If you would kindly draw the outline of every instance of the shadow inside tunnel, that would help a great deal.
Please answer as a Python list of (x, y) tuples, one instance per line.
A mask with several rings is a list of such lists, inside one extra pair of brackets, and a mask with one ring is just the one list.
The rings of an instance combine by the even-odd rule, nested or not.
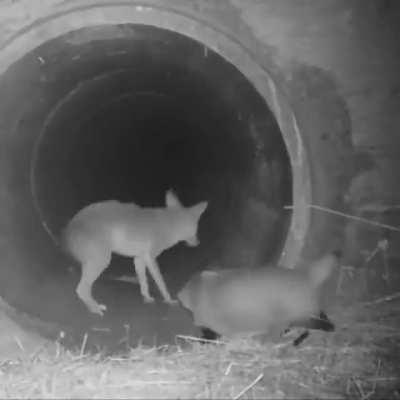
[[(156, 301), (151, 304), (144, 303), (138, 284), (111, 279), (121, 274), (128, 275), (133, 273), (132, 259), (125, 257), (113, 257), (110, 267), (93, 285), (93, 295), (97, 302), (107, 305), (107, 310), (103, 317), (90, 313), (75, 293), (76, 286), (80, 278), (80, 270), (79, 266), (70, 274), (64, 269), (57, 270), (46, 278), (25, 284), (25, 294), (17, 296), (18, 301), (25, 299), (22, 304), (14, 304), (17, 308), (52, 324), (50, 335), (52, 339), (63, 337), (61, 341), (67, 348), (80, 349), (85, 341), (85, 351), (102, 351), (110, 354), (125, 352), (130, 348), (138, 345), (159, 346), (176, 343), (176, 335), (199, 335), (198, 329), (194, 326), (190, 313), (179, 305), (169, 305), (164, 303), (160, 294), (150, 276), (148, 277), (150, 290)], [(192, 257), (187, 256), (188, 249), (179, 247), (177, 251), (168, 252), (160, 257), (160, 268), (173, 298), (180, 288), (199, 268), (203, 255), (199, 252), (192, 252)]]

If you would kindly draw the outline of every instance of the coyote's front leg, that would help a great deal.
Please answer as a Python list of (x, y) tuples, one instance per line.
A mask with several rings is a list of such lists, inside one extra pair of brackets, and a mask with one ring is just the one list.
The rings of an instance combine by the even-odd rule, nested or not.
[(141, 295), (142, 295), (145, 303), (152, 303), (156, 300), (151, 296), (149, 292), (149, 288), (146, 273), (146, 265), (145, 261), (141, 258), (139, 257), (135, 257), (134, 260), (135, 271), (139, 282)]
[(151, 275), (156, 283), (164, 299), (164, 302), (172, 305), (177, 304), (178, 304), (178, 301), (171, 298), (171, 296), (167, 288), (164, 280), (159, 269), (159, 267), (157, 261), (153, 258), (149, 256), (145, 258), (145, 261)]

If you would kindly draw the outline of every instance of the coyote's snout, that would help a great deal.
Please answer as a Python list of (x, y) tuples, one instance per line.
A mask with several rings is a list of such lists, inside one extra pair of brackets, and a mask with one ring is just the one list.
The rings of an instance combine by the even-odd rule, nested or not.
[[(262, 334), (278, 328), (284, 329), (297, 323), (301, 326), (312, 328), (311, 324), (308, 325), (304, 322), (311, 318), (319, 319), (320, 314), (319, 295), (319, 288), (329, 277), (337, 262), (337, 257), (331, 253), (313, 263), (307, 270), (292, 270), (274, 267), (267, 267), (255, 270), (234, 270), (204, 271), (193, 277), (178, 293), (178, 298), (184, 307), (192, 311), (195, 325), (215, 332), (220, 335), (231, 336), (238, 334)], [(317, 329), (334, 330), (333, 324), (326, 318)]]
[(190, 207), (183, 207), (177, 198), (170, 189), (166, 194), (166, 207), (160, 208), (149, 208), (139, 206), (133, 203), (123, 203), (113, 200), (91, 204), (78, 212), (67, 225), (62, 234), (62, 241), (64, 249), (81, 264), (82, 276), (76, 290), (79, 297), (86, 305), (91, 312), (102, 315), (106, 309), (105, 305), (97, 303), (92, 296), (92, 285), (100, 275), (108, 266), (113, 252), (122, 255), (134, 258), (134, 265), (140, 286), (140, 290), (145, 302), (153, 302), (154, 298), (150, 294), (146, 274), (146, 267), (156, 283), (165, 301), (169, 303), (176, 303), (171, 297), (159, 269), (156, 259), (163, 251), (182, 241), (191, 246), (197, 246), (199, 242), (197, 235), (198, 222), (208, 203), (202, 202)]

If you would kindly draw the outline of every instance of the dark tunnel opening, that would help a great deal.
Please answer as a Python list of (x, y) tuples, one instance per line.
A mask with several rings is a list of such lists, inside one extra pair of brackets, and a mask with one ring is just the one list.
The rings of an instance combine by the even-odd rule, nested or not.
[[(173, 188), (185, 206), (207, 199), (209, 206), (199, 225), (200, 246), (194, 249), (179, 245), (164, 252), (159, 259), (162, 273), (173, 294), (195, 271), (217, 264), (223, 267), (247, 267), (278, 259), (289, 227), (290, 214), (282, 210), (282, 205), (292, 204), (292, 182), (290, 162), (278, 124), (263, 98), (235, 66), (201, 43), (174, 32), (149, 26), (129, 24), (82, 29), (50, 40), (26, 55), (8, 69), (1, 79), (2, 113), (14, 128), (5, 139), (13, 150), (7, 156), (6, 177), (17, 209), (11, 230), (15, 248), (24, 249), (15, 262), (6, 264), (2, 269), (2, 295), (20, 307), (47, 319), (77, 326), (87, 319), (86, 311), (76, 299), (74, 290), (78, 276), (68, 272), (71, 261), (57, 246), (60, 231), (78, 210), (93, 202), (110, 199), (136, 203), (142, 206), (163, 206), (166, 189)], [(143, 330), (136, 335), (162, 336), (159, 320), (169, 313), (165, 306), (153, 307), (151, 323), (142, 323), (150, 309), (141, 305), (138, 287), (112, 281), (103, 280), (95, 285), (94, 295), (106, 298), (112, 311), (108, 324), (121, 324), (129, 313), (134, 325), (139, 319)], [(104, 275), (133, 274), (132, 260), (116, 256)], [(169, 329), (173, 334), (180, 327), (176, 320)]]

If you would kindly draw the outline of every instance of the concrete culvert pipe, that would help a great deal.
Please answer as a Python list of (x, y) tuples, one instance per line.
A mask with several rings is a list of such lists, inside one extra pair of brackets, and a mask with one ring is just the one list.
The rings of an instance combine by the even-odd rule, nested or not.
[[(303, 132), (288, 99), (289, 92), (284, 94), (277, 79), (234, 39), (205, 24), (160, 8), (122, 7), (107, 7), (103, 11), (87, 9), (42, 20), (23, 30), (5, 45), (0, 55), (1, 185), (2, 266), (0, 272), (0, 295), (17, 309), (82, 333), (90, 329), (100, 342), (117, 343), (129, 323), (133, 339), (144, 338), (147, 343), (171, 341), (176, 333), (192, 332), (191, 320), (165, 305), (143, 305), (138, 286), (101, 278), (94, 286), (94, 296), (108, 305), (107, 315), (101, 320), (91, 316), (74, 295), (79, 273), (70, 272), (73, 262), (59, 248), (60, 231), (74, 214), (85, 205), (108, 198), (134, 202), (143, 206), (163, 206), (166, 189), (173, 188), (186, 206), (207, 199), (209, 206), (199, 225), (200, 246), (192, 249), (179, 245), (163, 253), (159, 260), (167, 284), (173, 294), (196, 271), (216, 262), (227, 267), (251, 266), (273, 260), (294, 266), (306, 254), (314, 226), (318, 235), (327, 223), (310, 216), (307, 204), (321, 197), (329, 205), (343, 189), (328, 176), (313, 157), (313, 152), (325, 146), (333, 151), (328, 137), (324, 143)], [(116, 256), (104, 276), (133, 273), (132, 260)], [(294, 212), (285, 210), (284, 205), (294, 205)]]

